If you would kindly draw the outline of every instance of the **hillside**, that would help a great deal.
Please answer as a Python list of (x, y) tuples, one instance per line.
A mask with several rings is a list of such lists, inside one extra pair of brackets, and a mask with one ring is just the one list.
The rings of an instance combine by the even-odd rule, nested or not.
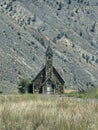
[(36, 74), (42, 69), (45, 63), (45, 52), (48, 45), (48, 40), (50, 39), (52, 47), (54, 51), (54, 65), (62, 76), (65, 81), (65, 87), (72, 88), (87, 89), (91, 87), (97, 87), (98, 85), (98, 36), (97, 38), (98, 32), (98, 4), (97, 0), (89, 1), (91, 0), (27, 0), (29, 1), (23, 0), (0, 0), (0, 91), (11, 92), (16, 91), (17, 83), (21, 77), (30, 77), (32, 80)]

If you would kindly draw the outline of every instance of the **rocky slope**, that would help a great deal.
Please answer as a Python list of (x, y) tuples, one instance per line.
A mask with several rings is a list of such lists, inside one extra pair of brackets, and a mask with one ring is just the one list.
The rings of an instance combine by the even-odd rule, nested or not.
[(29, 77), (33, 79), (36, 74), (41, 70), (45, 63), (45, 52), (48, 45), (49, 39), (52, 47), (54, 51), (54, 65), (62, 76), (65, 81), (65, 86), (68, 88), (72, 88), (87, 89), (91, 87), (97, 87), (98, 85), (98, 36), (97, 38), (98, 32), (98, 4), (97, 0), (89, 1), (91, 0), (27, 0), (29, 1), (23, 0), (0, 0), (0, 91), (8, 91), (12, 92), (17, 90), (17, 83), (21, 77)]

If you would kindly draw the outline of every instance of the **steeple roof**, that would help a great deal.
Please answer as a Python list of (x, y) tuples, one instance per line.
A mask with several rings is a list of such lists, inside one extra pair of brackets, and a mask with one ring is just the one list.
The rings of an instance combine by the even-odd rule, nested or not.
[(49, 54), (53, 55), (53, 51), (51, 47), (50, 48), (50, 43), (46, 51), (46, 55)]

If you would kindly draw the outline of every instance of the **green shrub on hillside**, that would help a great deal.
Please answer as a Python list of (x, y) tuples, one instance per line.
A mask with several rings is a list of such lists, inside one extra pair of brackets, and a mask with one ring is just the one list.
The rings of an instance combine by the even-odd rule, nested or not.
[(31, 82), (29, 78), (23, 78), (25, 79), (21, 79), (19, 82), (19, 86), (18, 89), (20, 93), (24, 93), (28, 92), (28, 88), (30, 84), (30, 82)]

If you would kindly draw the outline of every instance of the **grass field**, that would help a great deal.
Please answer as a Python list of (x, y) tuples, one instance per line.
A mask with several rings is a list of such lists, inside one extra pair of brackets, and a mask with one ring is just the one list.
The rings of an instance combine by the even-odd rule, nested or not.
[(25, 94), (27, 95), (0, 95), (0, 130), (98, 130), (98, 102), (93, 102), (95, 101), (89, 102), (85, 100), (84, 99), (79, 101), (78, 100), (74, 100), (71, 98), (67, 97), (51, 96), (31, 95)]
[(81, 98), (88, 99), (88, 98), (92, 99), (96, 98), (94, 99), (98, 99), (98, 89), (97, 88), (91, 89), (87, 91), (83, 92), (74, 91), (70, 90), (69, 93), (67, 91), (66, 96), (70, 97)]

